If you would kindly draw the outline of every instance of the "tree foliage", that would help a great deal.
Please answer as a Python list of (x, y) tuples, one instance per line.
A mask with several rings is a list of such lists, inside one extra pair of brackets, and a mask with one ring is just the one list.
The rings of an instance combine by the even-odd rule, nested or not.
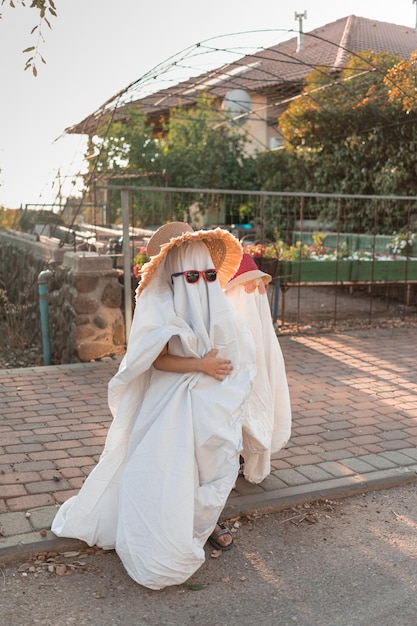
[(15, 210), (8, 209), (0, 205), (0, 230), (4, 230), (11, 229), (17, 226), (17, 211)]
[(167, 173), (169, 185), (179, 187), (206, 187), (214, 189), (253, 189), (256, 184), (256, 160), (246, 154), (245, 145), (247, 137), (239, 128), (229, 123), (223, 112), (219, 111), (217, 101), (205, 93), (198, 97), (196, 106), (188, 110), (181, 105), (170, 112), (169, 122), (165, 126), (165, 133), (161, 141), (161, 161)]
[(402, 60), (387, 71), (384, 81), (389, 90), (389, 97), (390, 101), (400, 103), (403, 110), (407, 113), (415, 112), (417, 108), (417, 102), (416, 98), (417, 88), (417, 50), (410, 55), (410, 60)]
[(152, 129), (147, 127), (145, 115), (139, 110), (132, 109), (121, 119), (113, 119), (110, 123), (104, 120), (98, 128), (96, 135), (90, 139), (86, 157), (94, 166), (97, 173), (104, 173), (108, 176), (115, 177), (119, 174), (143, 173), (148, 171), (152, 163), (157, 159), (159, 150), (156, 142), (152, 137)]
[[(39, 21), (31, 30), (30, 35), (35, 37), (35, 44), (28, 47), (22, 52), (27, 55), (24, 70), (31, 69), (33, 76), (37, 76), (38, 71), (36, 65), (39, 59), (42, 63), (46, 62), (40, 51), (41, 44), (45, 42), (43, 34), (44, 25), (51, 30), (51, 25), (50, 18), (57, 16), (54, 0), (31, 0), (29, 5), (23, 0), (1, 0), (1, 6), (7, 4), (13, 9), (18, 6), (27, 7), (34, 10), (38, 13)], [(1, 19), (3, 14), (0, 14)]]
[[(205, 94), (200, 94), (195, 107), (190, 109), (180, 105), (170, 112), (170, 119), (157, 126), (159, 130), (147, 124), (146, 117), (141, 111), (132, 107), (117, 114), (112, 122), (105, 122), (98, 129), (97, 134), (90, 142), (87, 158), (91, 164), (89, 176), (97, 180), (98, 176), (117, 184), (125, 184), (128, 176), (130, 185), (164, 186), (196, 189), (200, 188), (221, 189), (255, 189), (259, 187), (256, 160), (245, 153), (245, 137), (241, 130), (228, 124), (216, 101)], [(160, 218), (165, 209), (163, 201), (156, 194), (151, 206), (144, 207), (141, 199), (133, 198), (133, 209), (137, 215), (137, 222), (143, 225)], [(171, 211), (182, 218), (187, 202), (178, 194), (171, 199)], [(111, 216), (116, 214), (117, 194), (113, 191), (109, 197)], [(200, 206), (202, 212), (208, 207)]]
[(376, 121), (379, 126), (385, 125), (386, 117), (390, 123), (393, 110), (389, 103), (388, 90), (384, 80), (387, 69), (393, 66), (400, 59), (385, 53), (377, 55), (367, 52), (359, 56), (353, 56), (348, 59), (345, 69), (339, 74), (334, 74), (328, 69), (315, 69), (307, 79), (305, 90), (300, 96), (292, 102), (280, 118), (279, 123), (288, 149), (303, 151), (323, 151), (334, 148), (340, 141), (355, 144), (358, 136), (364, 137), (374, 128)]
[[(290, 104), (278, 121), (285, 140), (287, 153), (286, 167), (272, 177), (272, 183), (284, 179), (287, 187), (293, 188), (294, 171), (302, 185), (299, 190), (328, 193), (396, 195), (415, 195), (417, 179), (416, 156), (417, 126), (417, 111), (411, 108), (415, 77), (415, 59), (407, 63), (392, 55), (365, 52), (348, 58), (345, 69), (337, 75), (328, 70), (320, 68), (313, 71), (308, 78), (304, 92)], [(373, 230), (373, 215), (365, 208), (359, 209), (353, 200), (345, 216), (345, 229)], [(393, 203), (387, 204), (383, 220), (388, 233), (401, 217), (396, 216)], [(335, 220), (335, 207), (328, 204), (319, 216), (326, 220)]]

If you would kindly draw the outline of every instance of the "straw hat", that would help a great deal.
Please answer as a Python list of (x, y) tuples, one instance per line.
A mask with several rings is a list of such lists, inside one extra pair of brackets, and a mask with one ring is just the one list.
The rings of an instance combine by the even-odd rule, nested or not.
[(266, 287), (271, 282), (272, 276), (261, 271), (258, 267), (250, 254), (244, 253), (239, 267), (237, 271), (224, 288), (225, 291), (239, 284), (245, 283), (251, 281), (261, 277)]
[(206, 245), (211, 255), (214, 266), (217, 270), (219, 283), (223, 288), (239, 266), (242, 256), (242, 248), (240, 243), (229, 231), (219, 228), (211, 230), (202, 230), (194, 231), (189, 224), (182, 222), (170, 222), (160, 227), (151, 237), (147, 246), (147, 254), (151, 260), (142, 267), (141, 278), (137, 291), (137, 297), (149, 283), (161, 262), (171, 248), (190, 242), (201, 241)]

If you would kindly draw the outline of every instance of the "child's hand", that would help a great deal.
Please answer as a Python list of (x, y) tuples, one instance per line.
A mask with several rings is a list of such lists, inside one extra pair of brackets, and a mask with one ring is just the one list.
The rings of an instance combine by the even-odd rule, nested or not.
[(222, 381), (233, 369), (232, 365), (230, 360), (226, 359), (217, 358), (218, 350), (216, 349), (211, 349), (205, 356), (201, 358), (201, 371), (206, 374), (213, 377), (217, 380)]

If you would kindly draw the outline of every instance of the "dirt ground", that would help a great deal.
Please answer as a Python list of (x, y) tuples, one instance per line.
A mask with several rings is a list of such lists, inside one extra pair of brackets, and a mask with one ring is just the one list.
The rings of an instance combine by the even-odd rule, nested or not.
[(341, 500), (323, 498), (314, 502), (279, 511), (254, 515), (227, 521), (234, 535), (234, 548), (229, 552), (217, 553), (206, 546), (206, 561), (198, 571), (183, 584), (153, 592), (137, 584), (128, 576), (115, 552), (91, 548), (59, 553), (38, 553), (26, 559), (0, 565), (1, 624), (5, 626), (71, 626), (99, 625), (152, 626), (224, 626), (229, 625), (254, 626), (408, 626), (416, 622), (417, 600), (416, 556), (417, 552), (417, 491), (414, 483), (381, 491), (364, 493)]
[[(20, 368), (24, 368), (43, 365), (43, 358), (41, 346), (37, 346), (29, 348), (25, 347), (23, 348), (19, 348), (11, 346), (5, 347), (0, 347), (0, 369)], [(0, 333), (2, 332), (0, 323)]]

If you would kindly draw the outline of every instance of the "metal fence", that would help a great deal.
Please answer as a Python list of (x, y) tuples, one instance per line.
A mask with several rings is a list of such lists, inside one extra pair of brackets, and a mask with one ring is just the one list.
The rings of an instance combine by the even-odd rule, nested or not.
[[(131, 263), (138, 246), (146, 244), (146, 238), (130, 237), (138, 228), (150, 232), (169, 220), (187, 221), (196, 228), (213, 228), (219, 226), (229, 230), (246, 246), (284, 243), (287, 251), (292, 247), (292, 259), (279, 257), (272, 272), (273, 279), (269, 292), (272, 316), (280, 331), (341, 326), (346, 323), (363, 325), (415, 318), (417, 311), (417, 238), (413, 244), (412, 237), (417, 231), (417, 196), (372, 196), (348, 194), (332, 194), (173, 188), (161, 187), (106, 186), (97, 189), (108, 198), (111, 194), (113, 206), (96, 212), (101, 215), (115, 212), (122, 223), (124, 270), (130, 273)], [(321, 242), (332, 257), (331, 265), (320, 260), (297, 258), (297, 247), (314, 248), (313, 238), (318, 232), (324, 236)], [(404, 241), (407, 236), (412, 243), (405, 248), (395, 248), (396, 243)], [(331, 269), (325, 274), (316, 274), (326, 266)], [(126, 302), (132, 297), (126, 292)]]

